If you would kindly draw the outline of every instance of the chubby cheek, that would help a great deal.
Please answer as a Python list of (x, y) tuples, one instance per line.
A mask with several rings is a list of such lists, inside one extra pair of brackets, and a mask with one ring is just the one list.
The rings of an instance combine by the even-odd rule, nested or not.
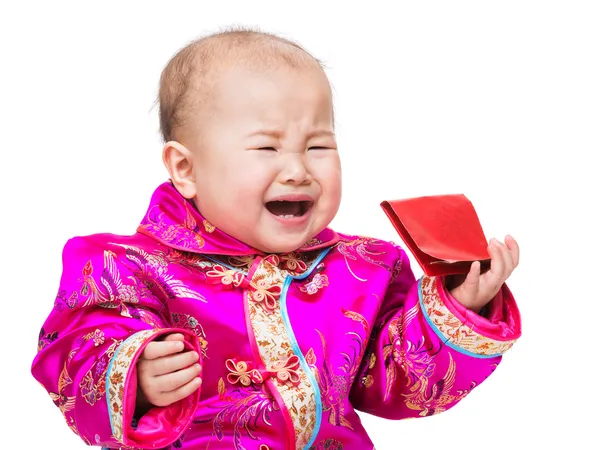
[(330, 220), (334, 217), (340, 207), (342, 189), (341, 176), (341, 169), (339, 163), (339, 159), (335, 158), (330, 164), (324, 166), (318, 175), (317, 179), (321, 189), (321, 202), (324, 209), (323, 213), (327, 215)]

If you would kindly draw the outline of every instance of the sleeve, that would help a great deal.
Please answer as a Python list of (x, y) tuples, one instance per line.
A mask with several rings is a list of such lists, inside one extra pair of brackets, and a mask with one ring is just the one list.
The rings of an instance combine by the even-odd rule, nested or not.
[(164, 447), (177, 440), (190, 424), (198, 403), (200, 390), (178, 402), (162, 408), (154, 407), (137, 420), (137, 426), (132, 426), (136, 401), (137, 381), (136, 362), (148, 343), (169, 333), (180, 332), (185, 336), (185, 346), (202, 355), (197, 337), (189, 331), (169, 327), (167, 306), (156, 295), (158, 284), (153, 282), (151, 274), (141, 272), (132, 261), (140, 257), (140, 253), (133, 254), (121, 245), (94, 242), (93, 237), (70, 239), (63, 251), (63, 269), (59, 291), (52, 310), (40, 333), (38, 351), (32, 365), (32, 375), (41, 383), (63, 415), (69, 427), (89, 445), (100, 445), (110, 448), (133, 447), (145, 449)]
[(399, 419), (428, 416), (442, 412), (454, 406), (492, 373), (501, 361), (502, 354), (510, 348), (521, 333), (520, 315), (512, 295), (506, 285), (487, 306), (486, 318), (465, 308), (446, 291), (443, 278), (424, 277), (416, 283), (406, 253), (399, 247), (400, 256), (395, 277), (389, 286), (367, 348), (358, 377), (351, 390), (351, 402), (356, 409), (389, 419)]

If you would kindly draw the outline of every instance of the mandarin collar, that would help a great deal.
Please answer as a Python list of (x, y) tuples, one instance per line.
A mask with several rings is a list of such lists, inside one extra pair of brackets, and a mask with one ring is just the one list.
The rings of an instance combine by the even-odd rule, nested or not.
[[(221, 231), (208, 222), (200, 213), (192, 202), (181, 195), (176, 189), (170, 180), (159, 186), (153, 194), (147, 211), (137, 230), (140, 233), (146, 235), (167, 246), (182, 251), (204, 254), (239, 256), (254, 255), (266, 255), (261, 251), (257, 250)], [(335, 231), (327, 228), (301, 247), (295, 252), (308, 252), (331, 247), (339, 241), (339, 237)]]

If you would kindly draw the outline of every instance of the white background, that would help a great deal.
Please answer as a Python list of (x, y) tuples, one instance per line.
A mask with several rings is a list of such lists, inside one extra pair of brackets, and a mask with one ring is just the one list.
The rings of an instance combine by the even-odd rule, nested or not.
[(152, 109), (161, 68), (178, 49), (197, 36), (231, 24), (254, 25), (296, 40), (325, 62), (335, 91), (338, 138), (345, 171), (343, 205), (333, 225), (339, 231), (399, 240), (378, 204), (381, 200), (432, 194), (464, 193), (473, 201), (488, 237), (512, 233), (522, 246), (522, 263), (509, 281), (522, 311), (523, 336), (490, 379), (454, 409), (434, 418), (396, 422), (361, 415), (378, 449), (402, 449), (599, 448), (598, 336), (598, 213), (600, 129), (600, 17), (598, 3), (574, 1), (483, 1), (359, 2), (305, 1), (299, 2), (233, 1), (109, 2), (3, 2), (0, 11), (0, 128), (2, 155), (0, 160), (2, 251), (0, 262), (1, 291), (2, 389), (1, 448), (82, 449), (85, 445), (67, 428), (57, 408), (29, 373), (40, 326), (52, 307), (60, 276), (62, 246), (71, 236), (102, 232), (132, 234), (144, 213), (151, 193), (168, 175), (162, 164), (156, 109)]

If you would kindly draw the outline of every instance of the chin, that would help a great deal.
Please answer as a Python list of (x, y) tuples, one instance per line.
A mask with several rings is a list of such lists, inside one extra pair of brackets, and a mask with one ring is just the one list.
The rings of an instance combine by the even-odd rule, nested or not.
[(268, 246), (264, 246), (264, 248), (260, 248), (263, 252), (271, 254), (283, 254), (292, 252), (296, 250), (304, 245), (305, 241), (300, 242), (290, 242), (274, 243), (270, 242)]

